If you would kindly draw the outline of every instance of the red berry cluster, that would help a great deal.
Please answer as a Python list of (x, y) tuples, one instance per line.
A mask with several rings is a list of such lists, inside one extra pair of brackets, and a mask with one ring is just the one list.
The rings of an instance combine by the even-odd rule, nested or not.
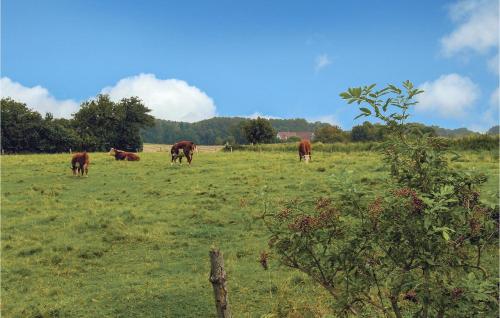
[(368, 212), (369, 216), (372, 221), (377, 221), (379, 217), (383, 210), (383, 206), (382, 205), (383, 201), (381, 197), (377, 197), (368, 207)]
[(316, 203), (316, 207), (315, 207), (317, 211), (321, 211), (327, 208), (331, 207), (332, 201), (331, 203), (331, 199), (327, 198), (319, 198)]
[(315, 229), (317, 228), (317, 219), (314, 217), (307, 215), (303, 216), (300, 216), (295, 219), (294, 222), (288, 225), (289, 229), (293, 231), (304, 233), (309, 233)]
[(416, 303), (418, 302), (417, 295), (417, 293), (413, 290), (407, 291), (403, 298), (405, 300), (407, 300)]
[(410, 198), (414, 213), (419, 214), (423, 211), (424, 207), (423, 201), (419, 198), (418, 197), (416, 191), (410, 188), (406, 187), (404, 188), (398, 189), (394, 191), (394, 195), (401, 197)]
[(332, 205), (331, 199), (327, 198), (319, 198), (316, 203), (316, 210), (319, 214), (316, 219), (319, 227), (326, 227), (332, 224), (333, 221), (338, 218), (340, 214), (338, 210)]
[(467, 191), (461, 193), (460, 198), (460, 202), (463, 207), (468, 208), (473, 208), (478, 205), (480, 196), (478, 192), (469, 190), (465, 190)]
[(481, 229), (481, 224), (480, 220), (476, 217), (473, 216), (469, 221), (469, 225), (471, 233), (471, 236), (474, 237), (478, 235)]
[(454, 299), (455, 300), (460, 298), (464, 292), (465, 291), (461, 288), (457, 288), (459, 287), (452, 289), (451, 295), (452, 299)]
[(276, 216), (276, 217), (278, 220), (279, 221), (287, 220), (292, 212), (290, 208), (284, 207)]

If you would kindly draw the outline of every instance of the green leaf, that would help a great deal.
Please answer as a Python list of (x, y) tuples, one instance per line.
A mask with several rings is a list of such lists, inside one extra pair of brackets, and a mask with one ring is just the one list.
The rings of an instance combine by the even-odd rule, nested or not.
[(450, 237), (447, 231), (443, 231), (442, 234), (443, 238), (447, 241), (449, 241)]
[(367, 108), (363, 107), (361, 107), (360, 110), (367, 115), (367, 116), (372, 114), (371, 110)]
[(361, 114), (360, 114), (353, 119), (355, 119), (359, 118), (363, 116), (369, 116), (367, 114), (363, 113)]
[(387, 110), (388, 105), (391, 103), (392, 99), (390, 98), (388, 98), (383, 106), (383, 108), (382, 108), (385, 113)]
[(355, 97), (360, 97), (361, 95), (362, 90), (359, 86), (358, 88), (354, 88), (352, 94)]
[(394, 92), (398, 94), (401, 94), (401, 90), (395, 86), (391, 84), (389, 84), (388, 87)]
[(348, 99), (352, 97), (351, 94), (350, 94), (346, 92), (343, 92), (339, 95), (344, 99)]
[(427, 231), (429, 229), (432, 224), (432, 221), (430, 216), (426, 215), (424, 217), (424, 227)]
[(403, 86), (409, 90), (411, 90), (413, 87), (413, 83), (408, 80), (406, 80), (403, 84)]

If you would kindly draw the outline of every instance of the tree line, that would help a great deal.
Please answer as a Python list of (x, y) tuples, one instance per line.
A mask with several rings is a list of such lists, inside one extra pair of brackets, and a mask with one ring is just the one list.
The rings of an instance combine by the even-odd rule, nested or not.
[(317, 122), (312, 123), (300, 118), (294, 119), (251, 119), (239, 117), (215, 117), (213, 118), (192, 123), (155, 119), (155, 125), (144, 129), (141, 134), (145, 142), (151, 143), (170, 144), (183, 139), (191, 140), (198, 144), (214, 145), (215, 144), (246, 144), (255, 142), (254, 138), (250, 135), (248, 135), (249, 131), (245, 127), (252, 125), (268, 133), (274, 136), (259, 141), (259, 143), (273, 142), (277, 142), (276, 135), (278, 131), (304, 131), (313, 132), (320, 127), (329, 126), (325, 123)]
[[(183, 139), (193, 140), (196, 144), (224, 144), (228, 143), (232, 145), (255, 143), (277, 143), (281, 141), (276, 138), (277, 132), (282, 131), (298, 132), (305, 131), (314, 133), (314, 141), (326, 143), (345, 142), (365, 142), (386, 140), (387, 134), (387, 129), (386, 125), (366, 121), (361, 124), (353, 126), (350, 131), (346, 131), (337, 126), (320, 122), (309, 123), (304, 119), (264, 119), (254, 120), (238, 117), (216, 117), (193, 123), (169, 121), (167, 120), (155, 119), (155, 125), (144, 129), (141, 133), (144, 141), (149, 143), (170, 144)], [(443, 128), (436, 126), (427, 126), (420, 123), (409, 123), (408, 126), (421, 133), (426, 133), (432, 136), (439, 136), (453, 138), (459, 138), (473, 135), (477, 136), (482, 135), (464, 128), (452, 129)], [(261, 126), (260, 130), (272, 130), (273, 137), (256, 141), (244, 130), (251, 124), (255, 126)], [(498, 135), (498, 125), (489, 129), (488, 134)], [(286, 141), (291, 142), (298, 141), (299, 137), (291, 137)], [(264, 123), (269, 123), (271, 127), (263, 127)]]
[[(386, 125), (366, 121), (352, 127), (351, 131), (344, 131), (340, 127), (320, 122), (311, 123), (303, 119), (267, 119), (263, 118), (251, 119), (239, 117), (217, 117), (193, 123), (179, 122), (157, 119), (150, 115), (150, 111), (138, 97), (125, 98), (117, 102), (113, 101), (106, 95), (98, 95), (93, 99), (83, 102), (77, 112), (69, 119), (54, 118), (49, 112), (43, 116), (26, 105), (7, 97), (1, 100), (1, 116), (2, 150), (8, 153), (31, 152), (45, 152), (49, 153), (86, 150), (91, 151), (107, 151), (112, 147), (132, 151), (140, 151), (144, 142), (150, 143), (171, 144), (181, 140), (190, 140), (196, 143), (209, 145), (220, 144), (240, 145), (249, 144), (276, 143), (281, 142), (277, 137), (277, 132), (282, 131), (298, 132), (303, 131), (314, 132), (314, 141), (325, 143), (350, 142), (374, 142), (386, 140), (388, 132)], [(416, 133), (434, 136), (459, 137), (474, 135), (483, 136), (465, 128), (447, 129), (435, 126), (428, 126), (418, 123), (411, 123), (407, 125)], [(498, 125), (489, 129), (488, 134), (498, 135)], [(298, 141), (298, 137), (290, 137), (287, 142)], [(489, 142), (488, 138), (484, 136), (482, 143)]]
[(154, 117), (148, 114), (150, 111), (138, 97), (125, 98), (118, 102), (111, 101), (108, 95), (98, 95), (96, 98), (82, 103), (78, 112), (74, 113), (71, 119), (59, 119), (53, 118), (52, 114), (48, 113), (43, 117), (40, 113), (28, 108), (26, 104), (7, 98), (1, 99), (1, 132), (2, 136), (1, 143), (3, 152), (11, 153), (28, 152), (45, 152), (49, 153), (66, 152), (70, 150), (107, 151), (112, 147), (136, 151), (142, 149), (142, 139), (140, 133), (141, 129), (154, 125)]

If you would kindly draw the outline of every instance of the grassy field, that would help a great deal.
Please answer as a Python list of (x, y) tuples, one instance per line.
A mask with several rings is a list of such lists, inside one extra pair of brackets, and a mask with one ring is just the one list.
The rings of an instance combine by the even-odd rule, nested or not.
[[(263, 271), (258, 261), (260, 251), (267, 249), (268, 235), (259, 217), (266, 205), (273, 210), (281, 201), (296, 198), (310, 202), (321, 196), (335, 196), (332, 187), (336, 176), (346, 171), (363, 187), (372, 191), (384, 186), (384, 179), (387, 174), (378, 155), (366, 152), (338, 153), (315, 153), (311, 164), (299, 164), (297, 154), (290, 152), (266, 152), (200, 153), (195, 156), (192, 166), (170, 166), (167, 153), (142, 153), (140, 162), (118, 162), (104, 153), (90, 153), (91, 164), (88, 178), (73, 177), (69, 167), (70, 155), (22, 155), (2, 156), (1, 200), (2, 317), (214, 317), (215, 310), (211, 286), (208, 280), (209, 270), (208, 251), (212, 245), (219, 246), (224, 253), (229, 282), (230, 301), (235, 317), (260, 317), (269, 313), (280, 313), (284, 316), (301, 317), (329, 316), (328, 296), (303, 275), (279, 266), (271, 259), (269, 271)], [(488, 152), (466, 153), (455, 165), (462, 169), (487, 173), (489, 179), (483, 190), (484, 200), (498, 202), (498, 157)]]

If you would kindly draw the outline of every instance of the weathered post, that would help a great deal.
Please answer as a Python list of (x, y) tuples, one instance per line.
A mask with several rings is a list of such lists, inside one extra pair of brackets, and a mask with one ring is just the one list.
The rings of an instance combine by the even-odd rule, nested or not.
[(214, 292), (217, 314), (219, 318), (230, 318), (231, 316), (230, 308), (228, 298), (228, 292), (226, 284), (226, 273), (224, 269), (224, 262), (222, 252), (215, 248), (212, 248), (209, 253), (211, 265), (211, 270), (209, 279), (212, 284)]

